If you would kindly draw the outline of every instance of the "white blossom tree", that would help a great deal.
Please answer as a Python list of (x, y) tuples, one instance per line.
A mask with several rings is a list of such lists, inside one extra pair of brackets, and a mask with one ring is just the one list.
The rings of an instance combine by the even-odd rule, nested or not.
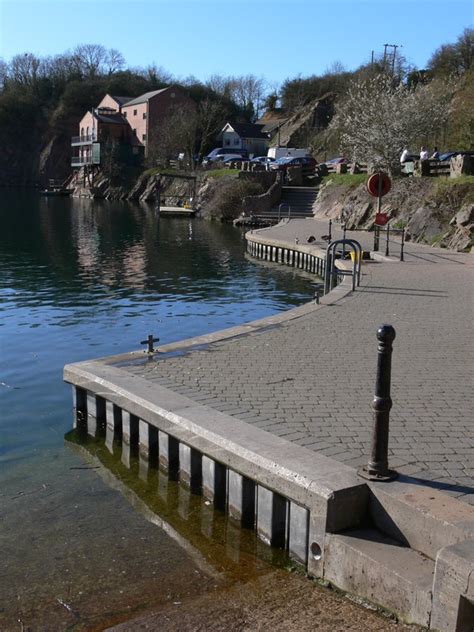
[(394, 174), (400, 169), (399, 157), (404, 147), (414, 148), (443, 128), (449, 115), (449, 106), (453, 91), (453, 86), (446, 82), (442, 84), (432, 82), (428, 85), (419, 85), (415, 88), (409, 88), (402, 84), (394, 85), (392, 77), (384, 75), (378, 75), (367, 80), (350, 84), (345, 100), (339, 104), (336, 115), (331, 123), (329, 133), (338, 135), (340, 148), (347, 156), (356, 161), (366, 162), (378, 168), (383, 168)]

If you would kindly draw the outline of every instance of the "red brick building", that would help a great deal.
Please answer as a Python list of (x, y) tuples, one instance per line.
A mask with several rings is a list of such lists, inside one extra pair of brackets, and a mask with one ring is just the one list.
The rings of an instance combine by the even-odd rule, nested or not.
[(126, 162), (134, 162), (147, 153), (147, 144), (150, 137), (161, 125), (166, 124), (166, 118), (174, 108), (196, 106), (185, 91), (175, 85), (166, 88), (146, 93), (136, 98), (105, 95), (97, 107), (84, 115), (79, 124), (79, 136), (73, 137), (71, 143), (73, 150), (73, 154), (71, 163), (73, 167), (81, 167), (85, 165), (99, 165), (105, 144), (113, 142), (119, 145)]

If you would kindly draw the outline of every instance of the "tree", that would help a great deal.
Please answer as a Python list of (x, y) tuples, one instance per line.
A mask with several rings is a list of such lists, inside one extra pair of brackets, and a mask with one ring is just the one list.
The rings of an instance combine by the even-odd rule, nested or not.
[(452, 86), (439, 83), (418, 86), (412, 90), (402, 84), (394, 85), (391, 77), (383, 74), (362, 82), (355, 82), (349, 87), (346, 99), (338, 106), (337, 113), (330, 125), (329, 131), (338, 135), (341, 150), (356, 161), (367, 162), (379, 168), (384, 168), (396, 173), (400, 168), (399, 157), (404, 147), (425, 142), (444, 127), (448, 117)]
[(191, 104), (170, 109), (166, 116), (160, 124), (159, 128), (153, 130), (148, 147), (148, 159), (152, 164), (161, 163), (166, 163), (167, 160), (174, 158), (181, 153), (185, 154), (187, 163), (192, 165), (197, 140), (198, 128), (198, 119), (196, 108)]
[(103, 45), (97, 44), (82, 44), (75, 47), (72, 54), (73, 59), (77, 69), (83, 77), (95, 77), (104, 73), (104, 66), (107, 60), (107, 51)]
[(263, 78), (259, 78), (250, 74), (244, 76), (232, 77), (230, 81), (230, 96), (241, 108), (249, 120), (259, 116), (259, 110), (264, 98), (264, 94), (266, 87), (266, 83)]
[(470, 28), (466, 28), (460, 36), (455, 44), (445, 44), (439, 47), (433, 54), (428, 63), (428, 68), (434, 76), (439, 76), (460, 75), (466, 72), (473, 66), (474, 56), (474, 29)]

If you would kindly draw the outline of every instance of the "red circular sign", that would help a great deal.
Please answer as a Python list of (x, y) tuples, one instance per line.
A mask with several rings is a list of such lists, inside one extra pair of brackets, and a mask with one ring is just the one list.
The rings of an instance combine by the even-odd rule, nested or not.
[(391, 187), (391, 181), (387, 174), (383, 173), (375, 173), (369, 177), (367, 183), (367, 187), (368, 193), (372, 196), (377, 197), (386, 195), (389, 191)]

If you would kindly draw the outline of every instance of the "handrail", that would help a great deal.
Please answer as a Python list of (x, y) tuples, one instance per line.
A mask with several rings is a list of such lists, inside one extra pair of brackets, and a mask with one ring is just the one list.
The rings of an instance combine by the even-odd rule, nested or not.
[[(355, 291), (356, 283), (360, 285), (362, 254), (362, 248), (360, 243), (352, 239), (340, 239), (329, 243), (326, 252), (326, 261), (324, 283), (324, 293), (326, 294), (332, 290), (335, 285), (335, 279), (338, 274), (348, 274), (352, 276), (352, 290)], [(351, 247), (354, 254), (353, 261), (352, 272), (342, 272), (336, 270), (335, 259), (336, 249), (338, 245), (342, 245), (345, 252), (345, 245)]]
[(291, 206), (286, 202), (281, 202), (278, 208), (278, 222), (280, 222), (281, 218), (281, 211), (282, 207), (288, 207), (288, 218), (286, 219), (290, 220), (291, 218)]
[(71, 144), (88, 143), (97, 141), (97, 136), (94, 132), (94, 134), (75, 136), (71, 137)]

